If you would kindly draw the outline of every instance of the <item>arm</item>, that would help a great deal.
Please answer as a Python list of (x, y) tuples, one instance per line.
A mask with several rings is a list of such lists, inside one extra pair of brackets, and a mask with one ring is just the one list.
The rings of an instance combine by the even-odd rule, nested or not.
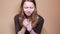
[(14, 18), (15, 26), (15, 34), (19, 34), (23, 33), (23, 30), (25, 33), (25, 28), (20, 26), (18, 16), (17, 14)]
[(34, 32), (34, 30), (31, 30), (30, 34), (36, 34), (38, 33)]
[(18, 32), (18, 34), (24, 34), (26, 29), (25, 27), (22, 27), (21, 31)]
[(36, 26), (37, 27), (34, 27), (30, 33), (31, 34), (41, 34), (42, 26), (43, 28), (44, 19), (41, 17), (40, 17)]
[(41, 17), (40, 17), (36, 26), (36, 27), (33, 28), (34, 32), (38, 33), (36, 34), (41, 34), (41, 31), (44, 23), (44, 19)]
[(33, 28), (32, 30), (31, 21), (28, 26), (27, 24), (27, 29), (30, 33), (31, 34), (36, 34), (38, 33), (34, 32)]

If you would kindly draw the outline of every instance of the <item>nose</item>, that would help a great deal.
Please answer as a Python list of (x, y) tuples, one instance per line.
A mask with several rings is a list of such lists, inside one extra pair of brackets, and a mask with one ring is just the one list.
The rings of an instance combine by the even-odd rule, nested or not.
[(31, 9), (29, 7), (27, 11), (30, 11)]

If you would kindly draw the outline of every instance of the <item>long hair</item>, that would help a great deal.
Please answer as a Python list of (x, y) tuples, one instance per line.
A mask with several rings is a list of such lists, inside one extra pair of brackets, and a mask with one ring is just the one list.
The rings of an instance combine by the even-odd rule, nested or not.
[(23, 24), (22, 24), (25, 16), (23, 8), (23, 5), (25, 1), (28, 1), (33, 3), (35, 7), (35, 9), (33, 13), (29, 18), (29, 21), (33, 22), (32, 23), (32, 25), (33, 29), (36, 25), (38, 20), (37, 17), (38, 16), (37, 11), (36, 4), (35, 0), (22, 0), (20, 8), (19, 16), (19, 20), (21, 21), (19, 21), (21, 26), (23, 26)]

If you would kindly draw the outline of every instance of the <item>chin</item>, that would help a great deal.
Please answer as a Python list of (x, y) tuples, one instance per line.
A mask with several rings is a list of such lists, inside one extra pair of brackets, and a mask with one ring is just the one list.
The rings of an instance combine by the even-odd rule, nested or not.
[(30, 16), (32, 15), (28, 15), (26, 16)]

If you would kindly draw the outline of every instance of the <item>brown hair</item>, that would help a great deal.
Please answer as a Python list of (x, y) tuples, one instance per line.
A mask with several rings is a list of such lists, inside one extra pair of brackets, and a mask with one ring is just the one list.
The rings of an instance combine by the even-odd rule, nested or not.
[(19, 17), (20, 21), (20, 25), (23, 26), (23, 24), (22, 24), (25, 16), (24, 13), (23, 9), (23, 5), (25, 1), (28, 1), (33, 3), (35, 7), (35, 9), (33, 13), (29, 18), (30, 21), (32, 21), (32, 27), (34, 28), (36, 25), (38, 20), (37, 17), (38, 16), (36, 6), (35, 0), (22, 0), (20, 8)]

